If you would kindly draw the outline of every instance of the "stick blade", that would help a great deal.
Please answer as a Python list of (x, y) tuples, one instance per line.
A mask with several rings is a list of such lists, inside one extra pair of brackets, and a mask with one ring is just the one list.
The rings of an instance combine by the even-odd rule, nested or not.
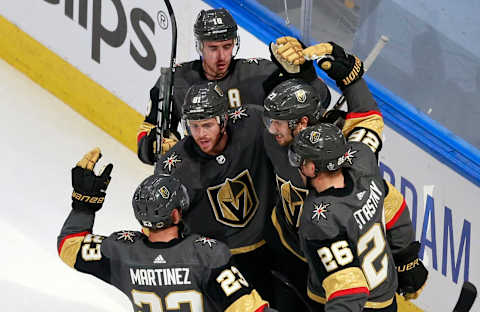
[(470, 311), (471, 307), (472, 307), (477, 295), (477, 290), (475, 286), (470, 282), (466, 281), (468, 282), (464, 282), (459, 298), (453, 312), (466, 312)]

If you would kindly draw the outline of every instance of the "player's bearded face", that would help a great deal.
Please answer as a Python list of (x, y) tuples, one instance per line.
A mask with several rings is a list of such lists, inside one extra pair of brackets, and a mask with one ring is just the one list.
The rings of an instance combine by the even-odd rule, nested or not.
[(226, 74), (229, 68), (232, 58), (232, 53), (234, 46), (234, 39), (222, 41), (205, 41), (203, 44), (203, 51), (202, 49), (203, 58), (202, 62), (205, 73), (208, 79), (210, 80), (223, 78)]
[(203, 120), (189, 120), (188, 125), (193, 138), (196, 143), (199, 147), (204, 153), (214, 155), (222, 151), (217, 151), (219, 141), (221, 138), (221, 129), (218, 123), (216, 118), (210, 118)]
[(267, 127), (270, 134), (274, 135), (275, 139), (279, 145), (284, 146), (288, 146), (293, 140), (292, 132), (290, 128), (289, 129), (288, 121), (284, 120), (278, 120), (272, 119)]

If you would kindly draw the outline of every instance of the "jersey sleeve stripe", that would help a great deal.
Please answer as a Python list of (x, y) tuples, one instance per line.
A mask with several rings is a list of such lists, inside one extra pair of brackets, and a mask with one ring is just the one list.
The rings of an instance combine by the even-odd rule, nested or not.
[(147, 132), (143, 131), (145, 132), (139, 132), (137, 138), (137, 143), (144, 137), (147, 135)]
[(346, 115), (346, 119), (361, 118), (368, 117), (372, 115), (377, 115), (382, 116), (382, 113), (379, 111), (368, 111), (366, 112), (351, 112)]
[(350, 295), (364, 293), (365, 293), (368, 297), (369, 293), (368, 287), (358, 287), (356, 288), (352, 288), (338, 291), (333, 293), (329, 296), (328, 300), (331, 300), (337, 297), (348, 295)]
[(362, 271), (359, 267), (350, 267), (334, 273), (325, 278), (322, 285), (325, 290), (327, 300), (332, 300), (331, 296), (334, 295), (337, 297), (343, 294), (343, 295), (357, 293), (366, 291), (367, 295), (369, 294), (367, 282), (364, 275)]
[(371, 111), (366, 113), (352, 113), (348, 114), (342, 131), (347, 138), (349, 134), (356, 128), (364, 128), (374, 132), (380, 140), (383, 132), (384, 124), (383, 118), (381, 114), (375, 111)]
[(406, 206), (406, 203), (404, 199), (402, 203), (402, 204), (391, 220), (386, 223), (386, 229), (388, 230), (392, 228), (395, 224), (398, 219), (399, 219), (403, 212)]
[(82, 232), (70, 235), (69, 235), (63, 239), (60, 245), (59, 250), (59, 255), (62, 260), (68, 265), (73, 268), (76, 262), (77, 256), (83, 242), (85, 235), (89, 234), (89, 232)]
[(387, 181), (385, 182), (388, 188), (388, 192), (385, 198), (384, 203), (385, 216), (386, 228), (388, 230), (393, 227), (402, 214), (406, 206), (405, 200), (403, 196), (392, 184)]
[(244, 295), (231, 304), (224, 312), (234, 312), (253, 311), (257, 311), (261, 312), (269, 303), (263, 300), (256, 290), (251, 290), (253, 291), (249, 294)]
[(82, 237), (82, 239), (88, 234), (90, 234), (91, 233), (87, 231), (83, 231), (85, 232), (76, 233), (68, 235), (64, 237), (59, 245), (58, 250), (58, 254), (60, 255), (64, 244), (67, 240), (72, 238), (75, 237)]

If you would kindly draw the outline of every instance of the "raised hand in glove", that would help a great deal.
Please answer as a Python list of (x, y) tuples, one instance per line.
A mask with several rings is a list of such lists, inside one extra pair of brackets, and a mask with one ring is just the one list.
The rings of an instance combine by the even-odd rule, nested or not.
[(343, 91), (348, 86), (357, 80), (361, 78), (364, 72), (363, 63), (357, 56), (351, 54), (347, 54), (343, 48), (333, 42), (326, 43), (321, 43), (307, 48), (302, 51), (306, 60), (317, 60), (319, 66), (327, 73), (329, 77), (336, 81), (337, 86)]
[(401, 294), (408, 300), (417, 298), (424, 288), (428, 275), (428, 271), (418, 257), (418, 253), (420, 248), (420, 243), (416, 241), (410, 244), (410, 245), (399, 252), (393, 255), (397, 271), (398, 283), (397, 293)]
[(102, 206), (105, 198), (107, 188), (111, 178), (110, 174), (113, 168), (113, 164), (108, 164), (100, 174), (96, 175), (93, 170), (97, 162), (101, 157), (101, 152), (99, 148), (95, 148), (83, 156), (83, 157), (72, 170), (72, 185), (74, 190), (72, 194), (72, 208), (76, 209), (81, 208), (86, 208), (95, 211), (99, 210)]
[[(144, 121), (140, 127), (139, 132), (137, 138), (138, 156), (141, 161), (148, 164), (152, 165), (156, 162), (155, 154), (157, 142), (156, 139), (156, 126)], [(177, 137), (171, 132), (169, 138), (163, 138), (162, 145), (162, 155), (168, 151), (179, 141)]]
[(281, 66), (289, 73), (296, 73), (300, 72), (300, 65), (306, 62), (303, 53), (303, 48), (300, 42), (295, 38), (286, 36), (277, 38), (276, 41), (270, 44), (271, 53)]

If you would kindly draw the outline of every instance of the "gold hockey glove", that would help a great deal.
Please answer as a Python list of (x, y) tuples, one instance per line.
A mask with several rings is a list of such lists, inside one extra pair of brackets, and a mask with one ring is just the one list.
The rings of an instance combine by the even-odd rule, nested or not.
[(302, 51), (306, 60), (317, 60), (319, 66), (327, 73), (329, 77), (336, 81), (337, 86), (343, 91), (348, 86), (362, 77), (364, 72), (363, 62), (356, 56), (351, 54), (347, 54), (343, 48), (333, 42), (326, 43), (321, 43), (307, 48)]
[(85, 154), (83, 157), (72, 170), (72, 185), (74, 190), (72, 194), (72, 208), (76, 209), (81, 208), (86, 208), (95, 211), (99, 210), (102, 206), (105, 198), (107, 188), (111, 178), (110, 174), (113, 168), (113, 164), (108, 164), (99, 175), (96, 175), (93, 170), (97, 162), (102, 156), (99, 148), (98, 147)]
[(393, 255), (397, 271), (398, 283), (397, 293), (403, 295), (407, 300), (416, 299), (423, 290), (428, 276), (428, 271), (418, 257), (418, 253), (420, 249), (420, 243), (416, 241), (410, 244), (410, 245), (399, 252)]
[(272, 53), (275, 58), (285, 70), (289, 73), (300, 73), (300, 65), (306, 62), (303, 53), (303, 48), (300, 42), (295, 38), (286, 36), (284, 37), (280, 37), (270, 44), (270, 48)]

